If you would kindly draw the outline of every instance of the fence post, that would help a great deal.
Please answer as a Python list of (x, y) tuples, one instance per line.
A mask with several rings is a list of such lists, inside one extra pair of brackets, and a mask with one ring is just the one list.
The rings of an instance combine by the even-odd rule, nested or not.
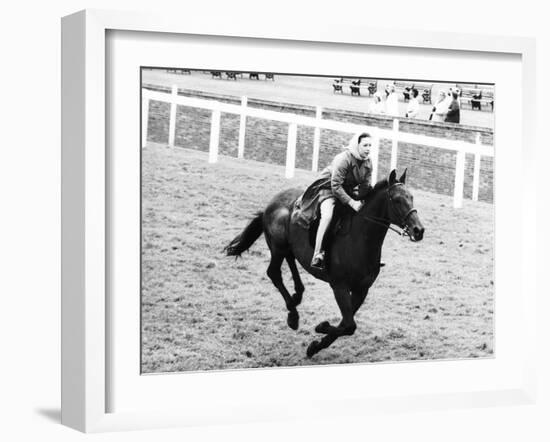
[(285, 178), (293, 178), (295, 170), (296, 145), (297, 135), (297, 123), (289, 123), (288, 137), (287, 148), (286, 163)]
[(211, 131), (210, 135), (209, 158), (209, 163), (216, 163), (218, 158), (220, 128), (221, 111), (220, 110), (213, 110), (212, 112)]
[(477, 132), (475, 144), (478, 149), (475, 154), (474, 159), (473, 185), (472, 192), (472, 201), (478, 201), (479, 194), (480, 176), (480, 168), (481, 156), (479, 152), (479, 148), (481, 147), (481, 134)]
[(454, 189), (454, 197), (453, 208), (461, 208), (463, 200), (464, 177), (465, 169), (465, 152), (466, 151), (462, 150), (457, 151), (456, 160), (455, 182)]
[(172, 89), (172, 96), (170, 112), (169, 129), (169, 143), (168, 143), (170, 147), (175, 147), (176, 118), (176, 114), (177, 106), (175, 99), (178, 94), (178, 86), (173, 84)]
[(393, 119), (393, 125), (392, 144), (390, 170), (393, 170), (397, 168), (397, 159), (398, 143), (399, 121), (398, 119)]
[(145, 147), (147, 143), (148, 128), (149, 112), (149, 107), (150, 99), (143, 96), (142, 101), (142, 147)]
[(247, 97), (242, 95), (241, 100), (241, 108), (242, 112), (240, 116), (239, 140), (238, 143), (238, 158), (243, 158), (244, 156), (245, 137), (246, 123), (246, 119)]
[[(321, 130), (319, 126), (315, 126), (314, 131), (313, 151), (312, 158), (312, 169), (313, 173), (318, 171), (319, 162), (320, 140), (320, 130)], [(316, 119), (319, 121), (322, 117), (322, 107), (318, 106), (316, 108)]]

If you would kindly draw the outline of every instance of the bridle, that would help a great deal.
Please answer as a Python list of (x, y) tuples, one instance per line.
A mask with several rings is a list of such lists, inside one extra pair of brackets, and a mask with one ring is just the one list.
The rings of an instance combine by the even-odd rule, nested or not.
[[(400, 220), (399, 224), (392, 223), (391, 219), (382, 218), (363, 215), (363, 218), (369, 221), (383, 226), (395, 232), (401, 236), (407, 235), (413, 242), (414, 240), (410, 233), (407, 225), (406, 224), (407, 219), (409, 218), (411, 214), (417, 212), (417, 209), (413, 207), (404, 214), (404, 216), (400, 217), (397, 209), (391, 195), (390, 190), (395, 187), (404, 184), (400, 182), (397, 182), (387, 187), (386, 192), (389, 203), (389, 207), (393, 213)], [(393, 227), (392, 228), (392, 224), (396, 225), (400, 230)]]
[[(395, 207), (394, 202), (389, 191), (392, 188), (399, 185), (404, 185), (400, 182), (396, 182), (398, 183), (395, 183), (386, 190), (390, 203), (390, 207), (395, 215), (398, 215), (398, 212)], [(400, 228), (405, 229), (406, 229), (406, 222), (409, 216), (413, 213), (417, 212), (417, 209), (413, 207), (409, 210), (407, 212), (401, 219), (401, 221), (399, 225)]]

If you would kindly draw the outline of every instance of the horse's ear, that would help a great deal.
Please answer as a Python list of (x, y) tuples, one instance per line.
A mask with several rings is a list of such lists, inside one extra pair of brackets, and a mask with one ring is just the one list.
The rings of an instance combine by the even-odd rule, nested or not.
[(407, 167), (399, 179), (399, 183), (400, 182), (403, 184), (405, 184), (407, 169)]
[(397, 180), (396, 179), (396, 171), (395, 169), (391, 171), (389, 178), (389, 185), (393, 185)]

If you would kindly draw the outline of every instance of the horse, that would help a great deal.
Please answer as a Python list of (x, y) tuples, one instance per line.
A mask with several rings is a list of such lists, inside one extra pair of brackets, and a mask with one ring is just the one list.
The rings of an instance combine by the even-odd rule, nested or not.
[[(398, 180), (393, 169), (388, 178), (380, 181), (372, 188), (367, 185), (360, 186), (355, 197), (365, 203), (359, 211), (355, 213), (351, 208), (341, 217), (342, 224), (347, 220), (348, 229), (332, 235), (330, 246), (326, 250), (327, 266), (324, 270), (310, 267), (313, 251), (309, 229), (297, 222), (298, 212), (295, 204), (302, 194), (302, 189), (287, 189), (275, 195), (264, 210), (257, 213), (241, 233), (224, 248), (226, 255), (240, 257), (263, 233), (271, 253), (271, 259), (266, 273), (281, 294), (288, 310), (287, 325), (297, 331), (299, 324), (299, 314), (297, 308), (300, 304), (305, 290), (296, 264), (297, 260), (304, 269), (315, 277), (328, 283), (332, 289), (342, 316), (340, 323), (335, 327), (325, 320), (316, 326), (315, 332), (326, 335), (319, 341), (315, 340), (310, 343), (306, 352), (308, 358), (328, 347), (339, 337), (354, 334), (356, 330), (355, 315), (363, 303), (370, 288), (380, 274), (382, 245), (389, 229), (408, 236), (411, 241), (417, 242), (423, 240), (424, 228), (413, 205), (413, 196), (405, 185), (406, 170)], [(283, 283), (281, 268), (284, 259), (288, 264), (293, 278), (295, 293), (291, 295)], [(401, 230), (394, 228), (392, 224), (398, 226)]]

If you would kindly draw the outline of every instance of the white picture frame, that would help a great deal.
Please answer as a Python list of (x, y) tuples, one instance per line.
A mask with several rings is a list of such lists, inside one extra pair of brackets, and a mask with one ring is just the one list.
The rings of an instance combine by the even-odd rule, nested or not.
[[(333, 26), (318, 28), (283, 29), (275, 23), (270, 26), (249, 22), (214, 24), (207, 17), (194, 17), (185, 19), (151, 14), (88, 10), (65, 17), (62, 22), (62, 338), (62, 424), (87, 432), (204, 424), (210, 422), (240, 422), (289, 417), (323, 417), (327, 412), (320, 401), (312, 400), (310, 409), (293, 409), (287, 414), (278, 406), (263, 410), (245, 398), (235, 399), (236, 406), (243, 411), (255, 410), (244, 419), (207, 413), (200, 410), (193, 416), (173, 411), (108, 412), (107, 398), (110, 387), (107, 371), (110, 355), (107, 340), (110, 313), (106, 295), (108, 281), (106, 275), (108, 231), (106, 227), (110, 201), (107, 184), (106, 83), (106, 34), (110, 31), (136, 31), (172, 34), (220, 36), (279, 41), (299, 41), (392, 47), (513, 54), (521, 58), (522, 85), (521, 156), (522, 176), (535, 161), (534, 130), (534, 109), (528, 105), (528, 99), (535, 91), (535, 45), (532, 39), (509, 37), (490, 38), (473, 35), (408, 31), (397, 34), (387, 30)], [(423, 408), (484, 406), (488, 405), (533, 403), (535, 394), (535, 339), (525, 339), (526, 350), (521, 355), (522, 374), (500, 388), (439, 394), (342, 398), (340, 413), (359, 414), (381, 409), (389, 411)], [(524, 227), (521, 231), (521, 320), (523, 336), (533, 337), (535, 333), (536, 301), (535, 266), (528, 265), (528, 256), (536, 256), (535, 234)], [(520, 190), (526, 207), (534, 207), (536, 195), (526, 185)], [(522, 215), (524, 221), (534, 215), (527, 210)], [(228, 373), (223, 376), (236, 378), (244, 374)], [(355, 376), (362, 367), (354, 367)]]

